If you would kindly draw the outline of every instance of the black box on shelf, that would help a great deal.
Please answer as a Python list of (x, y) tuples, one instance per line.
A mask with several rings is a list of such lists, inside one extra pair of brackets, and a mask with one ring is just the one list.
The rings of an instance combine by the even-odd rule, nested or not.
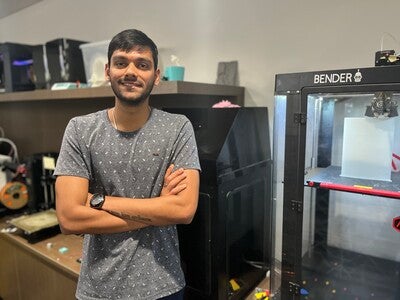
[(32, 57), (32, 47), (29, 45), (5, 42), (0, 44), (0, 92), (8, 92), (32, 90), (35, 89), (34, 81), (34, 77), (32, 65), (33, 64)]
[(78, 46), (87, 42), (63, 38), (59, 38), (48, 42), (43, 45), (38, 45), (33, 47), (33, 56), (35, 75), (35, 84), (37, 89), (50, 88), (55, 82), (86, 82), (86, 78), (85, 73), (82, 52)]

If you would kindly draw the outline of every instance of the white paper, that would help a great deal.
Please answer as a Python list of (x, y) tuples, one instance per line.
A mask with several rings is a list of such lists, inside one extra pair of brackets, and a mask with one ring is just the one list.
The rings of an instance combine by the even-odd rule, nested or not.
[(394, 118), (385, 119), (369, 118), (345, 118), (344, 123), (342, 166), (341, 176), (364, 179), (380, 180), (385, 181), (391, 181), (391, 164), (395, 125)]

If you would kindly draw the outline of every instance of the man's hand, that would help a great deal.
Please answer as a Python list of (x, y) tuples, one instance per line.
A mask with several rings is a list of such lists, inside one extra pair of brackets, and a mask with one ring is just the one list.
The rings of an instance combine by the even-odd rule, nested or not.
[(187, 187), (185, 180), (187, 176), (182, 168), (181, 168), (177, 170), (173, 171), (174, 166), (175, 165), (171, 164), (166, 171), (164, 178), (163, 187), (160, 196), (175, 195), (176, 195)]

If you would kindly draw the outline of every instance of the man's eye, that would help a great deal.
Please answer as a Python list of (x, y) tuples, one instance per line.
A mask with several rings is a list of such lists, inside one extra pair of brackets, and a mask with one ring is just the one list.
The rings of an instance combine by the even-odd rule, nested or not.
[(123, 62), (115, 62), (115, 66), (119, 68), (125, 67), (127, 65)]
[(149, 69), (149, 64), (145, 63), (140, 63), (139, 66), (139, 68), (144, 69)]

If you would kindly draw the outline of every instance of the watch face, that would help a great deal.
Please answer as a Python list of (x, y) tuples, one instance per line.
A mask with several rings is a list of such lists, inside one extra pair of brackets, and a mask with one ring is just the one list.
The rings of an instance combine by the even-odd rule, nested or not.
[(96, 208), (101, 208), (105, 200), (104, 195), (98, 194), (94, 194), (90, 202), (91, 207)]

